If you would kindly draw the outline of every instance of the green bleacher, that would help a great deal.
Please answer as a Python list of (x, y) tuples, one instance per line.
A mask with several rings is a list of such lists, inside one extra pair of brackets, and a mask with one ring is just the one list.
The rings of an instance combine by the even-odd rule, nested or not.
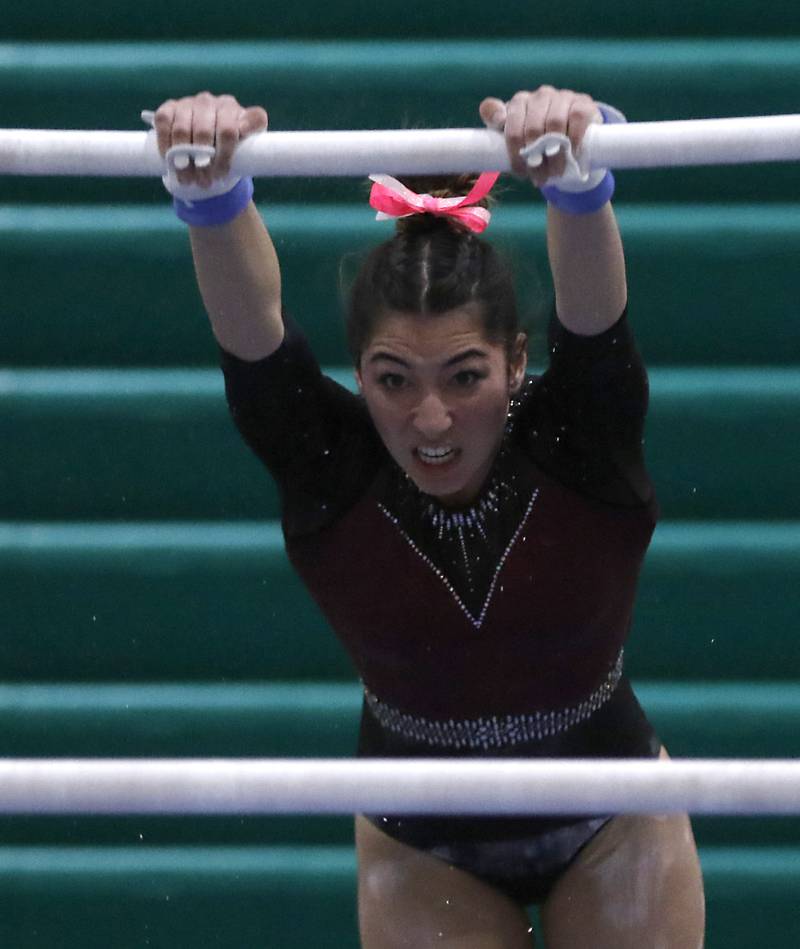
[[(355, 746), (361, 696), (345, 655), (285, 561), (275, 491), (228, 419), (214, 344), (195, 288), (187, 239), (157, 180), (0, 178), (0, 625), (0, 756), (351, 756)], [(646, 449), (663, 510), (644, 572), (627, 665), (639, 697), (674, 757), (794, 757), (800, 754), (800, 480), (800, 226), (796, 164), (619, 173), (616, 205), (627, 252), (631, 316), (652, 376)], [(274, 9), (247, 3), (234, 11), (210, 2), (58, 5), (40, 0), (9, 0), (0, 22), (0, 127), (137, 129), (140, 111), (167, 97), (208, 88), (267, 106), (273, 129), (476, 126), (479, 99), (549, 82), (587, 91), (642, 120), (800, 112), (800, 5), (784, 0), (766, 6), (707, 0), (687, 5), (617, 0), (601, 13), (586, 0), (567, 0), (556, 7), (428, 4), (422, 13), (394, 0), (375, 6), (356, 0)], [(352, 821), (327, 817), (98, 817), (0, 817), (0, 945), (13, 948), (357, 947)], [(259, 180), (256, 195), (282, 258), (286, 304), (308, 331), (320, 359), (341, 382), (351, 384), (342, 334), (342, 280), (366, 249), (392, 229), (374, 222), (363, 180)], [(695, 821), (708, 898), (708, 949), (800, 946), (800, 818), (705, 818)], [(490, 233), (515, 266), (535, 364), (542, 364), (544, 321), (551, 301), (541, 201), (518, 182), (506, 182)]]

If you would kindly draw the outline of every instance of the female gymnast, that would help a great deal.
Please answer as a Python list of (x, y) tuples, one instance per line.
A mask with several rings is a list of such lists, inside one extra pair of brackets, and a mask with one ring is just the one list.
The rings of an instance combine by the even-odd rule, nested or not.
[[(526, 337), (519, 329), (511, 277), (480, 233), (487, 223), (484, 195), (495, 176), (460, 183), (376, 181), (370, 203), (397, 218), (397, 234), (369, 254), (353, 286), (347, 330), (360, 395), (356, 396), (322, 375), (301, 331), (282, 311), (280, 270), (274, 247), (252, 200), (252, 181), (230, 177), (231, 157), (239, 140), (268, 126), (265, 110), (206, 93), (162, 104), (154, 117), (160, 152), (188, 143), (217, 146), (213, 160), (177, 161), (166, 181), (179, 216), (188, 223), (199, 287), (221, 352), (228, 401), (236, 426), (279, 484), (287, 554), (347, 649), (365, 686), (358, 754), (382, 757), (654, 757), (666, 755), (623, 675), (623, 655), (640, 567), (658, 515), (641, 448), (648, 381), (629, 328), (624, 254), (612, 206), (613, 176), (600, 170), (587, 183), (567, 185), (563, 150), (532, 167), (519, 151), (546, 132), (564, 133), (576, 152), (589, 125), (613, 116), (588, 96), (547, 86), (479, 104), (482, 119), (504, 133), (514, 173), (540, 187), (547, 202), (547, 241), (555, 292), (547, 371), (526, 376)], [(356, 816), (359, 926), (364, 949), (529, 947), (534, 943), (525, 907), (538, 903), (546, 949), (697, 949), (703, 945), (704, 899), (697, 852), (687, 816), (612, 816), (600, 813), (558, 818), (484, 818), (374, 814)]]

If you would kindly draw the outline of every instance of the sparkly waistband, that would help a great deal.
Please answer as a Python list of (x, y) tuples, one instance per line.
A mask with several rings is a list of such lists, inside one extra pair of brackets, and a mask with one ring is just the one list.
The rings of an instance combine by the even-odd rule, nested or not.
[(621, 679), (623, 667), (623, 651), (621, 651), (607, 677), (598, 688), (578, 704), (560, 709), (527, 714), (484, 717), (471, 719), (447, 720), (430, 719), (405, 713), (382, 701), (365, 688), (365, 700), (372, 714), (382, 727), (405, 738), (434, 746), (459, 749), (490, 750), (543, 739), (559, 734), (587, 719), (608, 701)]

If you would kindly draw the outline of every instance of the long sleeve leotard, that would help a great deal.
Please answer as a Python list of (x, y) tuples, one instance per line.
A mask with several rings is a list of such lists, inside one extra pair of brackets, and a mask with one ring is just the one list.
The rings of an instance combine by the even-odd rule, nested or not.
[(659, 747), (622, 671), (623, 647), (630, 630), (638, 574), (656, 522), (657, 506), (643, 462), (643, 428), (648, 396), (647, 378), (625, 315), (598, 337), (575, 336), (552, 317), (547, 370), (528, 379), (512, 403), (502, 447), (480, 496), (467, 509), (453, 510), (422, 494), (386, 453), (362, 399), (323, 375), (300, 330), (289, 320), (281, 348), (265, 360), (249, 364), (222, 352), (229, 408), (242, 435), (279, 483), (287, 554), (348, 652), (365, 689), (360, 748), (361, 755), (653, 756)]

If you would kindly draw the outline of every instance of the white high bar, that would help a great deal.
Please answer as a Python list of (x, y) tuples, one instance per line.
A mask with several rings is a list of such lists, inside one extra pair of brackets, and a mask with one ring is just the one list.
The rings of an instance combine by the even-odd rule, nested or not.
[[(427, 130), (268, 132), (253, 136), (239, 146), (234, 161), (235, 172), (260, 176), (360, 176), (378, 172), (393, 174), (443, 173), (510, 169), (502, 134), (486, 129), (437, 129)], [(589, 157), (590, 166), (617, 169), (787, 161), (800, 160), (800, 114), (789, 115), (635, 123), (589, 126), (582, 149)], [(153, 132), (0, 129), (0, 174), (33, 176), (46, 175), (148, 177), (164, 173)]]
[(0, 760), (0, 814), (339, 814), (370, 813), (420, 814), (431, 813), (512, 815), (516, 814), (689, 813), (727, 815), (762, 814), (800, 814), (800, 760), (679, 760), (599, 759), (595, 760), (445, 759), (8, 759)]

